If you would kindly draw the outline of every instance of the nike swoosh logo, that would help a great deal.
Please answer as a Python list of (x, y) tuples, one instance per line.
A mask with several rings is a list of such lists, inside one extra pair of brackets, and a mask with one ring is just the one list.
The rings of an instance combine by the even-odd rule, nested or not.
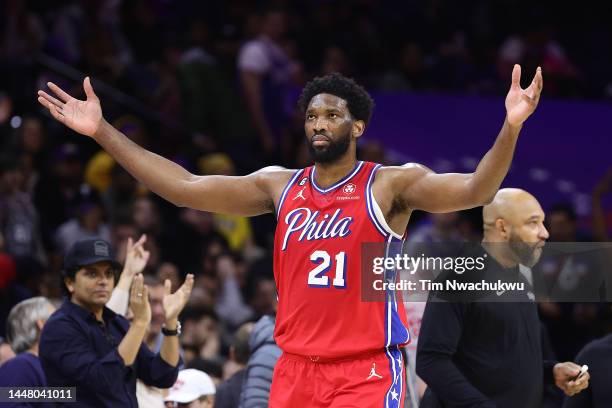
[(497, 296), (500, 296), (507, 291), (503, 290), (501, 291), (496, 291)]

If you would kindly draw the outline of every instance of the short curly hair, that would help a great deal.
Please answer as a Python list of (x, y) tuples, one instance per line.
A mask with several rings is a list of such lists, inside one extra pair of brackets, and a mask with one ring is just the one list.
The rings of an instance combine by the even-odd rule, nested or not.
[(348, 109), (352, 116), (358, 120), (362, 120), (367, 124), (371, 117), (374, 106), (374, 101), (365, 89), (351, 78), (348, 78), (338, 73), (333, 73), (328, 75), (315, 78), (306, 84), (302, 92), (298, 101), (298, 106), (302, 112), (305, 112), (312, 98), (319, 94), (325, 93), (334, 95), (347, 101)]

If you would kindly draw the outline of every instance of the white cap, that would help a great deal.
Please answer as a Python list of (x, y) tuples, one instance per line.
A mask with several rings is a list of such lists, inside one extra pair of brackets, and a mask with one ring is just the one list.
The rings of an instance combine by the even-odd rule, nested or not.
[(187, 369), (179, 371), (177, 380), (171, 389), (165, 400), (166, 401), (182, 403), (188, 403), (194, 401), (202, 396), (215, 394), (215, 386), (208, 374), (196, 369)]

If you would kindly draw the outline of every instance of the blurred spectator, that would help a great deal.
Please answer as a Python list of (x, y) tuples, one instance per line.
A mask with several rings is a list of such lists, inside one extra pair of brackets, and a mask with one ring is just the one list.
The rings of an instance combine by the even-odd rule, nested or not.
[(237, 330), (234, 336), (234, 341), (229, 351), (229, 359), (224, 368), (224, 379), (226, 380), (217, 387), (217, 391), (215, 405), (216, 408), (239, 408), (241, 392), (246, 372), (246, 365), (250, 355), (249, 340), (255, 324), (250, 322), (243, 325)]
[(550, 231), (550, 242), (569, 242), (590, 241), (589, 237), (579, 234), (578, 229), (577, 216), (575, 211), (571, 205), (564, 203), (559, 203), (550, 208), (546, 217), (548, 230)]
[[(569, 359), (574, 357), (582, 345), (591, 338), (598, 335), (600, 328), (597, 322), (602, 318), (603, 308), (596, 303), (574, 303), (583, 300), (586, 296), (594, 302), (599, 299), (597, 287), (591, 295), (585, 289), (595, 282), (601, 282), (601, 272), (599, 266), (593, 262), (593, 257), (586, 253), (555, 253), (553, 248), (549, 250), (545, 248), (541, 261), (534, 271), (534, 283), (540, 293), (551, 293), (560, 302), (542, 302), (538, 304), (541, 318), (546, 325), (551, 335), (556, 353), (560, 359)], [(572, 206), (564, 203), (553, 205), (549, 210), (546, 218), (550, 235), (549, 242), (573, 243), (591, 240), (578, 232), (577, 216)]]
[[(97, 190), (100, 194), (104, 194), (110, 188), (112, 180), (112, 172), (115, 166), (115, 160), (107, 153), (103, 150), (100, 150), (89, 159), (85, 168), (85, 181)], [(149, 142), (148, 135), (144, 123), (139, 119), (131, 115), (124, 115), (113, 121), (113, 126), (115, 127), (136, 143), (142, 146), (148, 146)]]
[(34, 198), (34, 203), (40, 217), (45, 244), (49, 248), (53, 246), (53, 234), (60, 225), (77, 214), (77, 209), (81, 198), (82, 176), (81, 151), (76, 145), (68, 143), (55, 148), (52, 155), (50, 164), (51, 168), (41, 174), (40, 180), (35, 189)]
[(440, 243), (461, 241), (461, 238), (457, 230), (458, 214), (457, 212), (447, 213), (429, 214), (430, 223), (426, 223), (416, 228), (410, 235), (407, 242), (422, 243)]
[(426, 68), (422, 49), (418, 42), (414, 41), (406, 41), (402, 46), (398, 54), (398, 63), (381, 76), (379, 87), (384, 91), (404, 91), (419, 90), (430, 87), (427, 83), (426, 72)]
[[(240, 324), (245, 322), (253, 316), (253, 310), (244, 302), (237, 277), (237, 268), (233, 258), (227, 255), (223, 255), (218, 258), (216, 267), (220, 282), (220, 292), (217, 299), (215, 309), (219, 317), (231, 327), (236, 327)], [(261, 309), (265, 309), (265, 299), (256, 304), (262, 303)], [(259, 294), (260, 298), (266, 295)]]
[(173, 264), (168, 262), (163, 262), (157, 269), (156, 276), (159, 281), (163, 282), (168, 278), (171, 282), (171, 286), (175, 291), (180, 285), (180, 275), (177, 266)]
[[(46, 387), (47, 383), (38, 355), (38, 349), (41, 331), (48, 318), (55, 310), (52, 304), (43, 297), (35, 297), (23, 301), (13, 307), (9, 315), (7, 325), (7, 338), (17, 356), (5, 362), (0, 368), (0, 387)], [(9, 404), (9, 406), (24, 406), (20, 404)]]
[(35, 116), (27, 116), (23, 118), (21, 126), (18, 130), (17, 135), (18, 139), (15, 147), (20, 155), (20, 159), (24, 166), (24, 172), (25, 178), (24, 189), (28, 194), (33, 195), (36, 187), (41, 177), (41, 173), (45, 171), (46, 162), (45, 155), (45, 150), (46, 136), (44, 127), (40, 118)]
[[(220, 356), (221, 341), (218, 316), (213, 311), (206, 307), (202, 307), (188, 306), (181, 315), (183, 331), (182, 338), (182, 343), (185, 350), (185, 360), (186, 364), (196, 358), (215, 359)], [(220, 372), (218, 378), (222, 377)]]
[(275, 313), (277, 305), (277, 298), (276, 287), (274, 279), (272, 276), (259, 276), (249, 283), (254, 291), (249, 303), (254, 311), (256, 316), (261, 316)]
[(611, 192), (612, 192), (612, 168), (610, 168), (602, 178), (597, 182), (592, 194), (592, 222), (594, 239), (598, 241), (609, 241), (609, 236), (606, 224), (606, 218), (602, 202), (603, 197)]
[(154, 201), (147, 197), (140, 197), (133, 202), (132, 209), (132, 217), (135, 227), (140, 231), (155, 237), (159, 236), (162, 228), (160, 217)]
[(293, 78), (297, 76), (299, 68), (296, 62), (290, 59), (283, 48), (287, 26), (287, 15), (285, 11), (274, 9), (269, 9), (262, 13), (260, 19), (260, 32), (258, 37), (245, 43), (241, 49), (238, 58), (238, 67), (248, 110), (251, 116), (251, 120), (256, 131), (264, 154), (271, 158), (276, 158), (289, 117), (285, 104), (287, 88)]
[(212, 408), (215, 403), (215, 386), (209, 375), (202, 371), (195, 369), (186, 369), (180, 371), (176, 382), (165, 399), (167, 408), (173, 408), (179, 406), (193, 408)]
[(7, 361), (15, 357), (15, 354), (11, 347), (9, 343), (7, 343), (3, 337), (0, 337), (0, 367)]
[(5, 17), (5, 21), (2, 25), (4, 33), (0, 49), (3, 58), (17, 62), (26, 62), (34, 57), (41, 48), (45, 40), (46, 32), (43, 22), (39, 15), (28, 8), (28, 2), (25, 0), (8, 0), (6, 4)]
[(513, 64), (519, 63), (527, 70), (535, 69), (539, 64), (547, 75), (547, 89), (556, 94), (572, 95), (576, 93), (576, 82), (579, 77), (579, 72), (569, 58), (564, 48), (555, 37), (555, 29), (552, 25), (540, 22), (530, 26), (522, 33), (509, 35), (500, 47), (498, 65), (500, 78), (507, 77), (512, 70)]
[[(239, 216), (216, 213), (212, 215), (214, 222), (215, 228), (227, 241), (231, 250), (239, 252), (243, 250), (257, 256), (258, 251), (254, 246), (250, 221), (248, 218)], [(220, 153), (216, 153), (203, 156), (198, 160), (198, 166), (202, 175), (208, 175), (215, 174), (232, 176), (235, 175), (235, 167), (233, 162), (226, 154)]]
[(254, 327), (249, 342), (251, 355), (248, 361), (240, 399), (240, 408), (253, 408), (257, 407), (268, 406), (268, 402), (274, 367), (282, 352), (275, 342), (273, 334), (274, 330), (275, 319), (275, 315), (266, 315), (259, 320)]
[(124, 169), (118, 165), (114, 165), (111, 171), (111, 181), (109, 187), (102, 196), (102, 200), (105, 209), (111, 222), (116, 218), (117, 214), (129, 212), (132, 207), (133, 202), (140, 194), (138, 182)]
[(38, 215), (29, 194), (23, 192), (24, 184), (24, 177), (23, 166), (15, 158), (3, 157), (0, 161), (0, 231), (3, 237), (5, 250), (13, 256), (28, 256), (35, 257), (41, 264), (46, 264), (47, 258), (42, 243), (40, 232)]
[(77, 241), (89, 238), (99, 237), (106, 241), (110, 241), (111, 236), (109, 227), (104, 221), (104, 213), (103, 208), (97, 196), (85, 184), (77, 209), (76, 216), (59, 226), (55, 235), (55, 242), (57, 250), (62, 254)]

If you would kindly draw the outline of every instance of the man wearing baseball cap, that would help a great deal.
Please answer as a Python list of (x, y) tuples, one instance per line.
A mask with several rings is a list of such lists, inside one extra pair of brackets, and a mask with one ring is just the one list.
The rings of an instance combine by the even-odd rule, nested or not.
[(171, 389), (168, 395), (165, 399), (167, 408), (172, 408), (184, 407), (189, 408), (213, 408), (216, 390), (215, 386), (211, 378), (205, 372), (195, 369), (186, 369), (180, 371), (176, 382)]
[(105, 306), (118, 279), (120, 266), (115, 260), (109, 243), (101, 239), (86, 239), (75, 243), (67, 252), (64, 261), (63, 282), (68, 296), (62, 305), (49, 319), (43, 329), (39, 346), (41, 363), (50, 387), (76, 387), (76, 403), (66, 402), (68, 407), (137, 407), (136, 392), (136, 379), (142, 379), (146, 384), (168, 389), (176, 380), (180, 361), (178, 336), (180, 332), (178, 316), (188, 300), (193, 284), (193, 275), (188, 275), (184, 284), (172, 295), (170, 280), (165, 281), (163, 304), (165, 317), (164, 340), (159, 353), (154, 354), (143, 343), (143, 338), (151, 319), (151, 310), (148, 298), (148, 290), (140, 273), (135, 277), (130, 290), (130, 305), (133, 315), (131, 323)]

